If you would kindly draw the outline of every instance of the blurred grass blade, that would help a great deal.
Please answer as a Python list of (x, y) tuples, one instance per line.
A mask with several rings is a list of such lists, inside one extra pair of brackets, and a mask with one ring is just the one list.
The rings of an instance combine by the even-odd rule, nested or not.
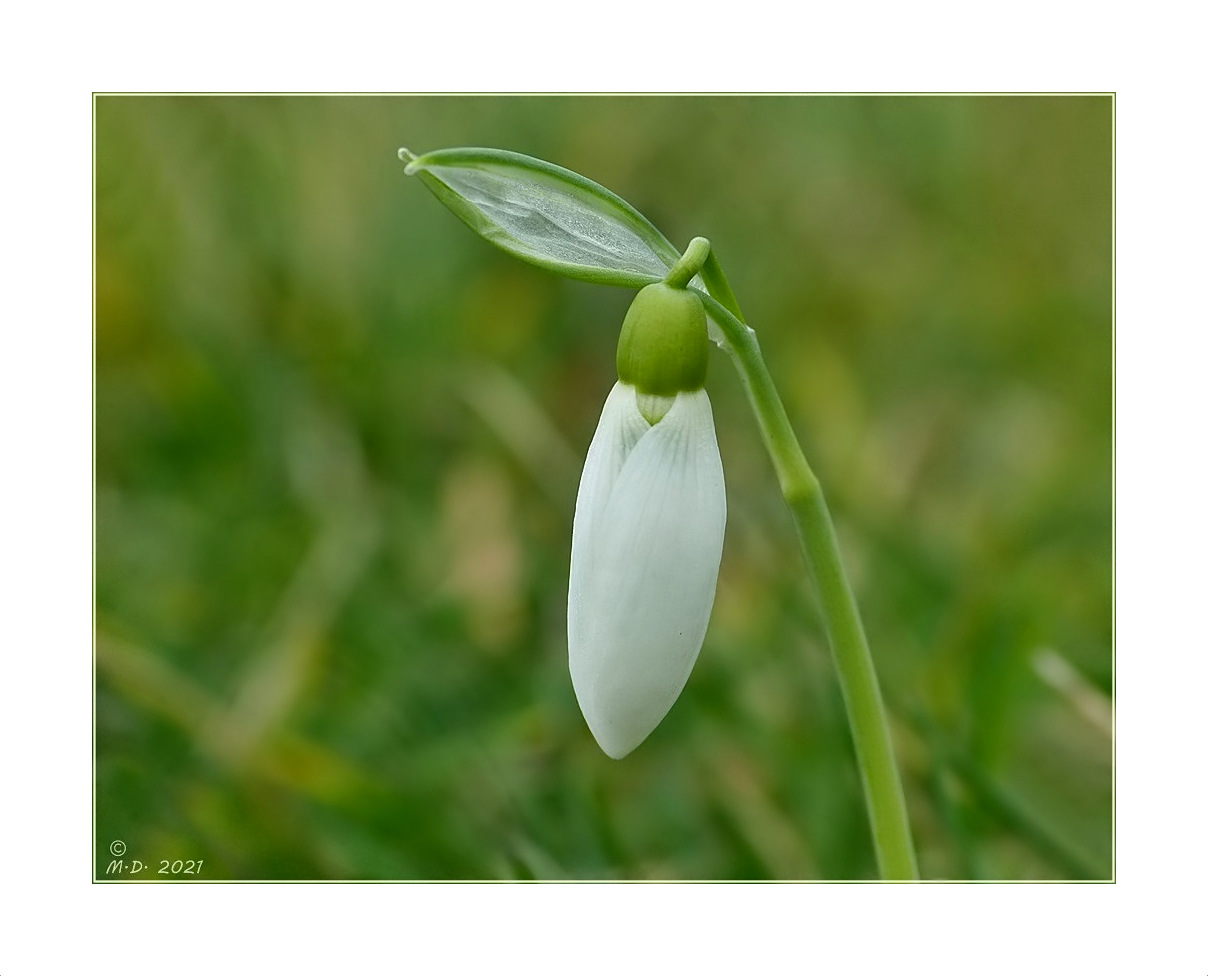
[(405, 148), (398, 151), (409, 175), (417, 175), (441, 201), (480, 236), (516, 257), (560, 275), (598, 283), (638, 288), (663, 278), (680, 254), (642, 214), (611, 191), (569, 170), (535, 158), (507, 151), (481, 148), (442, 149), (418, 157)]
[(976, 798), (980, 806), (1030, 845), (1033, 849), (1076, 880), (1113, 879), (1113, 869), (1066, 839), (1035, 811), (1005, 786), (1001, 784), (975, 760), (949, 741), (932, 718), (923, 709), (907, 707), (900, 710), (927, 742), (940, 776), (944, 767), (952, 770), (965, 784)]

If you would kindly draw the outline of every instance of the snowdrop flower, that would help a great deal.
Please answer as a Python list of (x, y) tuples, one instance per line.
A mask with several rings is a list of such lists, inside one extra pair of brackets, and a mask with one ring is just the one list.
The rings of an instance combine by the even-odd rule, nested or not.
[(658, 725), (681, 693), (701, 648), (713, 603), (722, 549), (726, 512), (724, 481), (709, 398), (703, 389), (708, 351), (705, 313), (698, 295), (662, 282), (642, 289), (626, 316), (617, 350), (618, 381), (609, 394), (585, 461), (573, 524), (568, 614), (569, 665), (573, 685), (585, 720), (603, 751), (617, 760), (634, 750)]

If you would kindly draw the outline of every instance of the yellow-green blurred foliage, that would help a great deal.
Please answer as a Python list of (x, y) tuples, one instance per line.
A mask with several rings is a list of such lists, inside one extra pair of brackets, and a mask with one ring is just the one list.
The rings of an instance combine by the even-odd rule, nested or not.
[(565, 664), (565, 604), (571, 519), (580, 465), (614, 374), (615, 340), (631, 293), (556, 279), (485, 245), (404, 172), (395, 152), (477, 144), (526, 152), (582, 172), (630, 200), (681, 246), (697, 233), (713, 240), (831, 503), (890, 709), (924, 876), (962, 878), (1090, 878), (1111, 876), (1112, 772), (1112, 104), (1109, 98), (100, 98), (96, 102), (97, 875), (104, 877), (112, 838), (157, 871), (161, 859), (203, 859), (203, 878), (868, 878), (876, 874), (843, 708), (792, 528), (733, 369), (715, 350), (709, 380), (727, 479), (730, 518), (713, 621), (695, 672), (670, 715), (636, 754), (617, 764), (598, 751), (577, 710)]

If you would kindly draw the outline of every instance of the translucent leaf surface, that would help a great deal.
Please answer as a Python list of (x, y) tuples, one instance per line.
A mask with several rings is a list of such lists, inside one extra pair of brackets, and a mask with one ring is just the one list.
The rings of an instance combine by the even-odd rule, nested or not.
[(638, 287), (662, 279), (680, 255), (664, 236), (631, 205), (605, 188), (573, 172), (532, 157), (495, 149), (461, 148), (435, 151), (418, 157), (404, 149), (398, 154), (407, 164), (406, 173), (418, 175), (434, 194), (480, 236), (519, 258), (565, 276), (602, 283)]

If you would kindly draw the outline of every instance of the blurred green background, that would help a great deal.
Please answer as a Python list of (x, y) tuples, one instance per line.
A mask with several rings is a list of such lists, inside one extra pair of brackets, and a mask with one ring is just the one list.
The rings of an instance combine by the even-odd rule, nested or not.
[(96, 875), (104, 879), (114, 838), (155, 877), (161, 860), (201, 859), (204, 879), (871, 879), (876, 871), (844, 712), (791, 524), (732, 367), (715, 349), (709, 379), (731, 511), (712, 627), (685, 693), (649, 741), (619, 764), (599, 751), (580, 717), (566, 670), (565, 616), (570, 528), (580, 466), (614, 373), (616, 334), (632, 293), (555, 279), (479, 241), (402, 169), (395, 152), (480, 144), (538, 155), (587, 175), (628, 199), (680, 246), (697, 233), (713, 240), (831, 503), (889, 705), (925, 878), (1066, 879), (1112, 877), (1112, 105), (1110, 97), (754, 98), (573, 97), (189, 98), (98, 97), (95, 102), (96, 474)]

